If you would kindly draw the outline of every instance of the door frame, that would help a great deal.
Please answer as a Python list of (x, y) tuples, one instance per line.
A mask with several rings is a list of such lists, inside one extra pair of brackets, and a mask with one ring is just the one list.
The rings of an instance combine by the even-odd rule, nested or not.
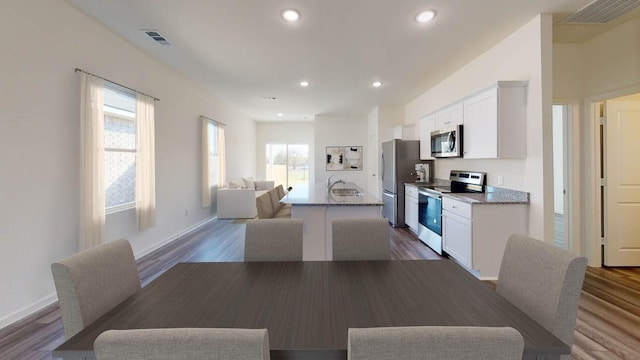
[(583, 107), (585, 116), (584, 139), (584, 153), (587, 157), (584, 162), (585, 168), (583, 172), (584, 205), (583, 210), (584, 236), (581, 241), (581, 249), (578, 253), (588, 258), (589, 266), (602, 267), (603, 259), (601, 238), (602, 218), (602, 206), (600, 178), (601, 157), (600, 142), (599, 103), (610, 99), (640, 93), (640, 84), (638, 84), (584, 98)]

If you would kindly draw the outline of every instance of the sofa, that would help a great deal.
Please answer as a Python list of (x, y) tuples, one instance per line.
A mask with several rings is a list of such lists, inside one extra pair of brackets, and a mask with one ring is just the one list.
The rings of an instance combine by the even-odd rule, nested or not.
[(217, 190), (217, 217), (220, 219), (255, 218), (257, 215), (256, 198), (261, 195), (267, 193), (267, 191), (274, 188), (274, 181), (256, 181), (250, 178), (244, 178), (237, 181), (229, 181), (228, 186)]

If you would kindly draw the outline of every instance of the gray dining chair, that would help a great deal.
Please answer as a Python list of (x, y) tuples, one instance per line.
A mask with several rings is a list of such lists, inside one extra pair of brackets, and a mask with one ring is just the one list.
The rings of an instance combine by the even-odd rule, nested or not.
[[(509, 237), (503, 256), (496, 288), (496, 292), (540, 324), (571, 348), (573, 342), (578, 306), (587, 264), (587, 258), (578, 256), (568, 251), (529, 237), (515, 234)], [(568, 355), (562, 359), (570, 359)]]
[(524, 341), (521, 335), (517, 330), (507, 327), (464, 327), (442, 326), (420, 326), (412, 327), (348, 328), (348, 360), (440, 360), (444, 359), (467, 360), (521, 360), (523, 355)]
[(332, 248), (333, 260), (389, 260), (391, 257), (390, 242), (390, 231), (387, 219), (381, 218), (348, 218), (346, 219), (337, 219), (332, 221)]
[(265, 192), (256, 198), (256, 203), (258, 218), (261, 219), (268, 219), (273, 218), (274, 214), (273, 208), (269, 193)]
[(78, 253), (51, 265), (52, 272), (62, 316), (65, 337), (67, 340), (101, 316), (129, 297), (141, 288), (140, 280), (132, 248), (127, 240), (119, 239)]
[(245, 240), (245, 261), (302, 261), (303, 255), (303, 219), (288, 219), (268, 220), (259, 219), (257, 220), (251, 220), (246, 223)]
[(94, 342), (94, 350), (97, 360), (119, 360), (123, 359), (156, 360), (227, 360), (232, 359), (255, 360), (270, 359), (268, 333), (267, 329), (227, 329), (205, 328), (171, 328), (164, 329), (109, 330), (99, 335)]

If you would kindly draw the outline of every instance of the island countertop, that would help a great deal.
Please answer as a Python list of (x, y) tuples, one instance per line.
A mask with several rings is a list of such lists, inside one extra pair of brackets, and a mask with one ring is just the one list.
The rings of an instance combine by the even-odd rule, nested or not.
[[(365, 192), (360, 196), (340, 196), (327, 193), (326, 184), (320, 183), (318, 184), (312, 184), (308, 186), (296, 186), (280, 201), (284, 203), (291, 204), (294, 206), (378, 206), (382, 206), (383, 202), (378, 198)], [(342, 184), (338, 184), (333, 188), (346, 188)]]

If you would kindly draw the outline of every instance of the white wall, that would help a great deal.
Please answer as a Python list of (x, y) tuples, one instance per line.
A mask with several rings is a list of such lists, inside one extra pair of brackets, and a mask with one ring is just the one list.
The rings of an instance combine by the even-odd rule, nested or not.
[(199, 116), (204, 115), (227, 124), (227, 151), (230, 177), (253, 172), (255, 168), (255, 123), (246, 116), (194, 83), (152, 59), (63, 1), (44, 1), (34, 4), (28, 1), (5, 1), (0, 12), (0, 30), (7, 35), (0, 43), (0, 95), (0, 275), (0, 328), (56, 300), (50, 268), (51, 263), (76, 252), (78, 248), (79, 130), (79, 78), (73, 69), (78, 67), (160, 98), (156, 105), (156, 158), (157, 226), (139, 234), (134, 227), (133, 210), (107, 216), (107, 240), (124, 237), (131, 241), (137, 256), (171, 238), (181, 231), (210, 217), (212, 210), (200, 208), (200, 127)]
[[(315, 148), (315, 178), (316, 182), (325, 182), (329, 176), (335, 175), (332, 180), (342, 179), (342, 180), (355, 183), (364, 189), (367, 189), (367, 170), (366, 168), (361, 171), (326, 171), (326, 146), (363, 146), (363, 160), (366, 159), (368, 148), (368, 135), (367, 133), (368, 119), (367, 115), (317, 115), (314, 120), (315, 124), (314, 144)], [(367, 164), (365, 160), (362, 166), (366, 167)]]
[[(460, 69), (443, 81), (405, 106), (405, 123), (415, 123), (419, 117), (433, 112), (457, 100), (500, 80), (529, 80), (527, 95), (526, 160), (489, 160), (439, 159), (435, 161), (435, 178), (448, 179), (449, 171), (453, 169), (460, 169), (488, 172), (487, 184), (507, 188), (529, 192), (531, 196), (529, 220), (529, 235), (552, 242), (553, 230), (552, 216), (545, 217), (545, 213), (552, 213), (552, 202), (544, 200), (552, 198), (551, 141), (551, 35), (551, 20), (549, 15), (539, 15), (496, 45)], [(504, 184), (497, 184), (498, 176), (503, 176)], [(549, 158), (548, 165), (543, 163), (545, 158)]]
[(589, 266), (600, 266), (600, 244), (598, 207), (595, 201), (597, 194), (595, 155), (595, 125), (590, 116), (589, 105), (592, 101), (638, 92), (640, 88), (640, 18), (636, 18), (582, 44), (554, 44), (553, 66), (554, 70), (553, 91), (555, 99), (571, 99), (570, 103), (579, 105), (575, 121), (577, 125), (572, 128), (572, 134), (577, 143), (577, 148), (574, 152), (574, 167), (578, 168), (577, 175), (572, 185), (577, 188), (578, 206), (574, 203), (578, 233), (573, 236), (577, 245), (573, 249), (590, 258)]
[(266, 157), (266, 144), (309, 144), (309, 178), (310, 184), (314, 184), (314, 172), (315, 168), (314, 161), (315, 157), (314, 138), (314, 122), (258, 122), (256, 126), (256, 136), (257, 168), (256, 173), (257, 179), (266, 179), (266, 173), (265, 161)]

